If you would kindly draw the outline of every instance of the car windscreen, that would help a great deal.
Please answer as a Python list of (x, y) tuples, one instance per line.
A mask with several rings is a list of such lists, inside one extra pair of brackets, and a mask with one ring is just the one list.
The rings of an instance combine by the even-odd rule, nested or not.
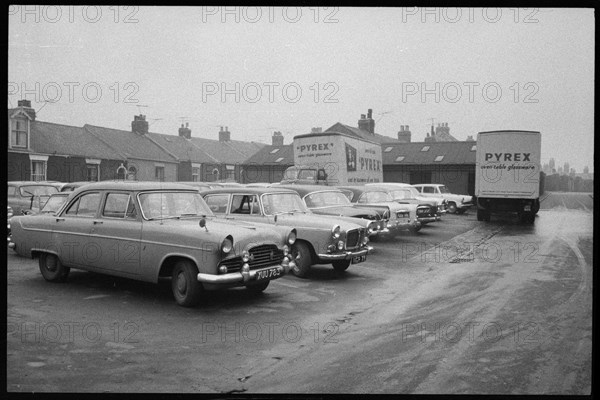
[(158, 219), (187, 217), (204, 216), (213, 216), (212, 212), (204, 200), (198, 192), (176, 191), (161, 191), (157, 192), (149, 192), (139, 194), (139, 200), (143, 215), (147, 219)]
[(296, 193), (267, 193), (262, 196), (263, 207), (265, 215), (273, 215), (281, 213), (298, 212), (309, 212), (309, 211), (302, 201), (302, 199)]
[(40, 211), (42, 213), (55, 213), (66, 201), (68, 197), (68, 195), (52, 195), (44, 205)]
[(440, 193), (449, 194), (450, 192), (446, 186), (439, 186), (439, 189)]
[(392, 196), (394, 200), (409, 199), (413, 198), (412, 194), (410, 190), (393, 190), (391, 193)]
[(310, 208), (332, 206), (338, 206), (349, 205), (350, 202), (346, 196), (342, 192), (336, 191), (325, 191), (323, 192), (317, 192), (309, 194), (305, 198), (306, 205)]
[(363, 202), (370, 203), (379, 203), (384, 202), (393, 201), (392, 197), (387, 192), (381, 191), (375, 191), (371, 192), (367, 192), (362, 195), (361, 200), (364, 198)]
[(58, 192), (58, 188), (54, 186), (50, 185), (23, 185), (19, 189), (21, 196), (25, 197), (36, 196), (49, 196), (53, 194)]

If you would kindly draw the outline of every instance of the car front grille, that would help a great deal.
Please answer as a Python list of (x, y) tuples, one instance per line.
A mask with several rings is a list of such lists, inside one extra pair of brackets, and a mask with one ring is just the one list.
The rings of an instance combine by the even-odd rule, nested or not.
[(362, 235), (364, 238), (364, 230), (355, 229), (353, 230), (349, 230), (346, 235), (346, 247), (347, 249), (351, 249), (355, 248), (360, 244), (361, 236), (361, 232), (362, 230)]
[[(279, 249), (274, 245), (260, 245), (249, 249), (250, 258), (249, 265), (251, 270), (258, 269), (281, 264), (284, 258), (283, 251)], [(243, 263), (241, 256), (238, 256), (223, 260), (219, 263), (219, 267), (223, 265), (227, 267), (227, 273), (238, 272), (241, 270)]]
[(432, 207), (424, 206), (417, 208), (417, 216), (422, 217), (434, 216), (435, 212), (434, 212)]

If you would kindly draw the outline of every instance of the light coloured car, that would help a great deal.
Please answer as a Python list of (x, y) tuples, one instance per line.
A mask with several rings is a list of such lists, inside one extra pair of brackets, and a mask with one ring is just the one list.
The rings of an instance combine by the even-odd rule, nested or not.
[(441, 215), (447, 212), (447, 201), (441, 197), (425, 197), (421, 195), (415, 187), (409, 184), (404, 183), (392, 182), (381, 182), (379, 183), (367, 183), (366, 186), (372, 186), (409, 191), (411, 198), (424, 203), (428, 203), (436, 207), (436, 216), (439, 217), (435, 220), (441, 220)]
[(417, 206), (413, 204), (402, 204), (395, 202), (393, 198), (386, 190), (371, 186), (335, 186), (341, 190), (356, 207), (366, 207), (380, 209), (382, 213), (382, 218), (387, 222), (384, 230), (379, 232), (377, 236), (389, 234), (393, 235), (399, 231), (405, 231), (418, 232), (421, 228), (421, 223), (417, 218)]
[(447, 209), (448, 213), (455, 214), (455, 213), (462, 214), (470, 208), (473, 204), (473, 198), (469, 195), (452, 194), (446, 186), (442, 184), (415, 184), (414, 187), (425, 197), (443, 197), (447, 202)]
[(365, 221), (360, 219), (334, 218), (313, 214), (305, 205), (297, 193), (291, 190), (277, 188), (233, 187), (209, 190), (201, 192), (211, 211), (228, 219), (256, 222), (292, 227), (297, 230), (297, 241), (291, 249), (296, 265), (292, 272), (298, 276), (306, 276), (313, 264), (331, 264), (336, 271), (344, 272), (350, 265), (365, 261), (368, 253), (373, 249), (368, 245), (368, 234)]
[(288, 227), (225, 221), (214, 216), (196, 189), (175, 183), (122, 181), (93, 183), (74, 190), (56, 214), (42, 214), (35, 216), (16, 216), (11, 219), (12, 242), (8, 245), (23, 257), (39, 257), (39, 267), (43, 277), (50, 282), (64, 282), (72, 268), (156, 283), (160, 277), (171, 277), (172, 292), (178, 304), (191, 307), (199, 302), (204, 291), (243, 285), (250, 291), (260, 292), (266, 289), (270, 281), (283, 275), (295, 266), (288, 249), (295, 243), (296, 231)]

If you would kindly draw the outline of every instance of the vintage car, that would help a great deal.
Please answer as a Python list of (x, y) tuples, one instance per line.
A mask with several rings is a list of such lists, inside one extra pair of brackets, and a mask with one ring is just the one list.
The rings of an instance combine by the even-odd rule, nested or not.
[(14, 215), (19, 215), (30, 210), (39, 211), (51, 194), (57, 193), (63, 184), (59, 182), (41, 181), (8, 181), (7, 205), (12, 207)]
[(326, 215), (340, 217), (348, 217), (364, 219), (370, 222), (376, 222), (377, 230), (371, 230), (369, 234), (370, 237), (377, 235), (387, 227), (387, 220), (382, 219), (379, 211), (369, 207), (357, 207), (349, 201), (345, 194), (335, 187), (331, 186), (289, 184), (291, 185), (277, 185), (276, 188), (284, 188), (296, 191), (300, 196), (307, 207), (315, 214)]
[(72, 192), (57, 214), (12, 217), (12, 241), (9, 245), (21, 256), (38, 257), (40, 270), (45, 279), (52, 282), (65, 281), (71, 268), (80, 269), (155, 283), (162, 277), (171, 277), (172, 292), (178, 304), (191, 307), (199, 302), (203, 291), (243, 285), (252, 292), (264, 291), (271, 280), (282, 276), (295, 266), (288, 250), (296, 240), (296, 231), (288, 227), (226, 221), (215, 218), (198, 191), (188, 186), (172, 183), (123, 181), (119, 182), (100, 182), (86, 185)]
[(265, 223), (293, 227), (297, 229), (297, 241), (291, 249), (296, 265), (292, 272), (298, 276), (305, 276), (313, 264), (331, 264), (336, 271), (345, 271), (351, 264), (365, 261), (367, 255), (372, 249), (368, 244), (368, 223), (360, 219), (348, 218), (324, 218), (309, 211), (295, 191), (277, 188), (233, 187), (200, 192), (213, 213), (230, 219)]
[(439, 221), (442, 217), (437, 213), (438, 208), (435, 201), (422, 202), (424, 200), (413, 197), (416, 189), (409, 187), (394, 187), (389, 185), (383, 186), (368, 185), (366, 186), (383, 190), (390, 194), (393, 200), (394, 201), (400, 204), (412, 204), (416, 206), (416, 211), (417, 219), (421, 224), (423, 226), (432, 222)]
[[(374, 186), (396, 190), (402, 190), (410, 192), (410, 198), (414, 200), (429, 204), (436, 208), (436, 216), (438, 221), (441, 220), (441, 216), (447, 212), (447, 201), (440, 197), (425, 197), (420, 194), (416, 188), (409, 184), (404, 183), (388, 182), (383, 182), (379, 183), (367, 183), (366, 186)], [(394, 194), (391, 195), (395, 198), (397, 197)]]
[(405, 231), (418, 232), (421, 228), (421, 223), (417, 218), (417, 206), (412, 204), (400, 204), (394, 201), (391, 195), (384, 189), (380, 189), (376, 187), (358, 186), (336, 186), (336, 188), (342, 191), (355, 206), (360, 207), (368, 207), (381, 211), (383, 220), (387, 220), (387, 224), (386, 228), (383, 232), (379, 232), (378, 235), (389, 233), (393, 234), (399, 231)]
[(447, 202), (447, 209), (448, 213), (455, 214), (455, 213), (462, 214), (470, 208), (473, 204), (473, 200), (472, 196), (464, 195), (452, 194), (444, 184), (415, 184), (414, 187), (425, 197), (443, 197)]

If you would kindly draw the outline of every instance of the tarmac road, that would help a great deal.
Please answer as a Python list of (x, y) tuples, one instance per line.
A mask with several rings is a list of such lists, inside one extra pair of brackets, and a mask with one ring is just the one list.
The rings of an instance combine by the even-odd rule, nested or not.
[(36, 262), (8, 253), (7, 340), (7, 387), (9, 391), (285, 393), (455, 393), (510, 394), (587, 394), (591, 393), (593, 198), (583, 193), (550, 193), (544, 200), (534, 225), (519, 225), (514, 217), (494, 219), (489, 223), (477, 222), (474, 213), (445, 216), (441, 222), (424, 227), (418, 235), (401, 234), (397, 238), (375, 242), (376, 252), (364, 263), (351, 266), (346, 274), (336, 274), (329, 266), (316, 267), (308, 280), (290, 276), (274, 281), (263, 295), (253, 296), (240, 289), (209, 294), (201, 306), (191, 309), (178, 307), (172, 300), (168, 281), (153, 285), (73, 270), (66, 284), (50, 284), (41, 279)]

